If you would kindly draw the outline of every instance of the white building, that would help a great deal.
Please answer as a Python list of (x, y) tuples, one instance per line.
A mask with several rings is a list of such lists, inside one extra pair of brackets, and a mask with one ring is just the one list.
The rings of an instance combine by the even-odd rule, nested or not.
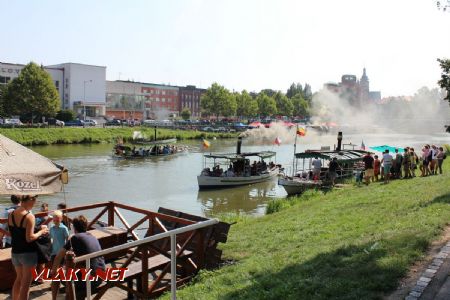
[[(56, 65), (46, 66), (44, 68), (51, 76), (60, 95), (62, 109), (72, 109), (79, 115), (84, 115), (92, 117), (105, 115), (106, 73), (106, 67), (73, 63), (65, 63)], [(5, 84), (18, 76), (25, 65), (19, 64), (4, 63), (0, 62), (0, 84)]]

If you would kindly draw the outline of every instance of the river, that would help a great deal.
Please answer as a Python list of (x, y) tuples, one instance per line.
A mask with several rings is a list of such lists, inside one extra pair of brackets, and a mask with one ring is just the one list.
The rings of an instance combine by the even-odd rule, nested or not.
[[(116, 160), (111, 157), (112, 144), (35, 146), (31, 149), (65, 166), (69, 171), (69, 182), (65, 187), (65, 193), (39, 197), (39, 201), (48, 203), (50, 209), (54, 209), (58, 203), (67, 201), (68, 207), (112, 200), (138, 207), (156, 211), (160, 206), (199, 215), (214, 216), (229, 212), (257, 215), (264, 214), (266, 204), (272, 199), (286, 196), (284, 190), (278, 186), (276, 180), (244, 187), (199, 192), (196, 178), (203, 166), (202, 156), (205, 151), (200, 147), (200, 141), (183, 141), (178, 143), (189, 146), (188, 152), (170, 157), (162, 157), (143, 160)], [(432, 135), (374, 134), (355, 135), (344, 136), (344, 143), (353, 142), (359, 150), (362, 140), (366, 146), (388, 145), (401, 146), (414, 146), (418, 151), (423, 143), (435, 144), (450, 143), (450, 134), (438, 133)], [(243, 152), (266, 150), (277, 151), (277, 162), (288, 167), (292, 164), (293, 150), (293, 141), (285, 141), (279, 146), (267, 145), (244, 139), (242, 148)], [(325, 136), (308, 136), (298, 139), (297, 152), (326, 145), (333, 147), (336, 142), (336, 134)], [(211, 140), (211, 146), (206, 152), (235, 152), (236, 140)], [(0, 211), (9, 204), (8, 198), (2, 197), (0, 201)]]

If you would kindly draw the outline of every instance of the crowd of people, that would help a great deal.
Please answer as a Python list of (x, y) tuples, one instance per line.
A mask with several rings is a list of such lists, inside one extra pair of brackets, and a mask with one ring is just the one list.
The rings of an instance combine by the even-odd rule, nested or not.
[(418, 154), (413, 147), (405, 147), (402, 154), (397, 147), (392, 155), (388, 149), (385, 150), (381, 157), (368, 153), (363, 157), (364, 167), (364, 171), (363, 176), (365, 184), (367, 185), (371, 182), (382, 180), (387, 183), (392, 179), (406, 179), (416, 177), (416, 170), (420, 170), (420, 176), (423, 177), (433, 175), (442, 174), (442, 167), (444, 159), (446, 159), (446, 154), (444, 148), (426, 144)]
[(168, 155), (177, 153), (181, 150), (176, 146), (172, 145), (156, 145), (150, 148), (145, 148), (141, 147), (138, 149), (134, 146), (131, 150), (127, 147), (123, 147), (123, 145), (116, 145), (115, 150), (115, 154), (121, 156), (144, 157), (151, 156), (164, 155)]
[[(12, 299), (28, 299), (32, 276), (30, 269), (35, 268), (38, 274), (45, 267), (53, 269), (51, 274), (56, 274), (56, 270), (62, 265), (64, 256), (69, 249), (79, 256), (101, 250), (98, 240), (87, 231), (88, 221), (82, 214), (72, 220), (74, 234), (69, 235), (70, 225), (67, 215), (63, 212), (66, 208), (64, 203), (59, 204), (56, 210), (49, 212), (47, 203), (42, 203), (41, 211), (47, 214), (41, 217), (35, 217), (32, 211), (38, 196), (19, 196), (11, 195), (12, 206), (5, 209), (4, 217), (8, 220), (0, 229), (0, 248), (11, 248), (11, 260), (16, 272), (16, 277), (12, 291)], [(105, 263), (103, 257), (98, 257), (91, 260), (91, 267), (94, 271), (98, 269), (105, 270)], [(77, 299), (84, 299), (85, 287), (85, 282), (75, 281)], [(59, 282), (52, 282), (52, 295), (54, 300), (59, 290)], [(94, 289), (98, 286), (99, 282), (91, 282)]]

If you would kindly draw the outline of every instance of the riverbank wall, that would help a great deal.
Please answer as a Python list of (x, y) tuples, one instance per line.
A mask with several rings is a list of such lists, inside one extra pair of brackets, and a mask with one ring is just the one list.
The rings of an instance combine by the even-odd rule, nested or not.
[(194, 283), (178, 291), (177, 296), (184, 299), (380, 299), (395, 290), (414, 263), (423, 259), (432, 242), (440, 238), (450, 218), (450, 158), (444, 161), (444, 174), (410, 179), (395, 180), (387, 184), (373, 183), (368, 186), (356, 186), (350, 183), (341, 189), (335, 189), (326, 193), (309, 190), (306, 195), (290, 198), (291, 204), (285, 205), (278, 211), (262, 217), (237, 217), (237, 223), (231, 227), (227, 243), (222, 246), (224, 262), (222, 268), (212, 271), (201, 271)]
[[(0, 129), (1, 134), (23, 145), (29, 146), (34, 145), (67, 144), (92, 143), (114, 143), (119, 139), (123, 139), (124, 143), (132, 139), (134, 131), (140, 131), (145, 137), (152, 138), (154, 135), (154, 128), (134, 127), (132, 128), (6, 128)], [(225, 138), (233, 138), (237, 137), (238, 133), (213, 133), (190, 130), (175, 130), (160, 128), (157, 131), (157, 139), (163, 139), (176, 138), (179, 140), (197, 139)]]

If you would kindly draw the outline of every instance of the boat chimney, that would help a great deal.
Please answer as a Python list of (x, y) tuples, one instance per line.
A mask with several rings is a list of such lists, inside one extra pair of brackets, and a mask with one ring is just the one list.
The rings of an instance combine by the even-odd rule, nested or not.
[(236, 152), (237, 154), (241, 154), (241, 153), (242, 137), (238, 137), (237, 146)]
[(338, 143), (337, 146), (336, 151), (341, 151), (342, 141), (343, 136), (342, 132), (338, 132), (338, 136), (337, 139)]

